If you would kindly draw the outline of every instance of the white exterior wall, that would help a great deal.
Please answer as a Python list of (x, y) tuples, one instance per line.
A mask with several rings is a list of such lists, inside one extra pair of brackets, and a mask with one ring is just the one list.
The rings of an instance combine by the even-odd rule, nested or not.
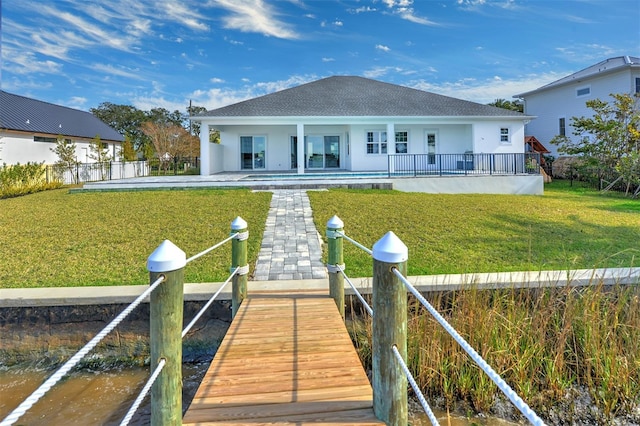
[[(573, 139), (578, 137), (573, 136), (572, 117), (592, 116), (593, 111), (585, 105), (588, 100), (599, 99), (608, 102), (612, 100), (610, 93), (635, 93), (635, 78), (640, 76), (640, 70), (626, 70), (603, 75), (598, 75), (573, 83), (525, 96), (525, 113), (538, 117), (526, 126), (526, 134), (536, 137), (545, 147), (551, 151), (551, 155), (558, 157), (557, 146), (550, 143), (551, 139), (559, 134), (559, 119), (565, 117), (566, 137)], [(590, 87), (591, 94), (578, 97), (576, 93), (579, 88)]]
[[(408, 131), (408, 154), (427, 154), (426, 137), (427, 132), (435, 132), (437, 136), (436, 154), (460, 154), (469, 151), (476, 153), (524, 153), (524, 125), (521, 119), (510, 121), (482, 121), (472, 124), (394, 124), (394, 131)], [(227, 125), (219, 126), (221, 142), (221, 155), (210, 153), (211, 173), (241, 171), (240, 144), (240, 136), (264, 136), (266, 140), (266, 171), (291, 171), (291, 137), (297, 134), (296, 125), (259, 125), (253, 126)], [(304, 125), (305, 136), (315, 135), (322, 136), (336, 135), (340, 137), (340, 168), (352, 171), (386, 171), (388, 166), (388, 154), (367, 154), (366, 135), (368, 131), (387, 131), (387, 123), (373, 123), (369, 124), (335, 125)], [(500, 127), (510, 127), (511, 144), (500, 144)], [(393, 138), (388, 144), (389, 153), (394, 152)], [(222, 164), (214, 167), (214, 161), (218, 161)]]
[[(524, 123), (521, 121), (513, 121), (511, 122), (478, 122), (473, 125), (473, 153), (477, 154), (488, 153), (524, 153)], [(500, 137), (500, 130), (505, 127), (509, 128), (510, 139), (510, 143), (501, 142)]]
[[(19, 163), (24, 164), (28, 162), (34, 162), (39, 163), (43, 162), (47, 165), (51, 165), (58, 161), (57, 155), (51, 151), (57, 145), (53, 142), (36, 142), (32, 135), (28, 135), (8, 132), (2, 132), (0, 135), (0, 164), (4, 163), (11, 165)], [(75, 140), (76, 148), (76, 157), (79, 162), (84, 163), (96, 162), (90, 158), (90, 141)], [(111, 143), (103, 141), (109, 148), (109, 154), (114, 161), (119, 159), (119, 143)]]

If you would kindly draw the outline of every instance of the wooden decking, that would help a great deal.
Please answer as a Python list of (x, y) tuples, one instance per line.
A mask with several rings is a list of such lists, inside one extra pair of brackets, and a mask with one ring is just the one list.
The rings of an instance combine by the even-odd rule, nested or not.
[(183, 419), (183, 425), (204, 425), (217, 423), (241, 425), (273, 424), (318, 425), (385, 425), (373, 416), (371, 387), (333, 300), (323, 295), (307, 294), (254, 294), (244, 301), (228, 331)]

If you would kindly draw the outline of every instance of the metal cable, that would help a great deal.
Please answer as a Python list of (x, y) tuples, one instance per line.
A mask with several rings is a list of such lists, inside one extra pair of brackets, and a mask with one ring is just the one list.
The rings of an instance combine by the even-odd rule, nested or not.
[(351, 287), (360, 301), (364, 306), (367, 311), (370, 315), (372, 318), (374, 314), (373, 310), (366, 301), (345, 273), (343, 269), (339, 265), (335, 265), (337, 269), (341, 272), (345, 279)]
[(138, 396), (124, 418), (121, 422), (119, 426), (127, 426), (135, 413), (150, 390), (153, 384), (158, 377), (165, 365), (166, 361), (164, 358), (161, 358), (157, 366)]
[(237, 237), (240, 233), (236, 232), (224, 240), (209, 248), (191, 257), (186, 260), (186, 264), (203, 256), (215, 249), (221, 246), (227, 242)]
[(184, 329), (182, 332), (182, 338), (186, 337), (185, 336), (210, 306), (221, 292), (225, 286), (229, 283), (236, 273), (239, 268), (235, 268), (231, 274), (227, 279), (220, 287), (218, 290), (209, 300)]
[(340, 236), (344, 238), (353, 244), (366, 252), (370, 255), (372, 255), (372, 250), (361, 244), (349, 237), (341, 231), (335, 231), (335, 234)]
[(437, 419), (431, 409), (422, 392), (414, 379), (405, 362), (398, 350), (396, 345), (392, 345), (392, 350), (402, 369), (422, 406), (430, 421), (433, 426), (439, 426), (439, 423)]
[(60, 380), (107, 335), (139, 305), (158, 285), (164, 281), (165, 277), (162, 275), (153, 283), (109, 324), (81, 349), (37, 389), (14, 410), (0, 423), (0, 426), (8, 426), (13, 424), (21, 417)]
[(407, 280), (397, 268), (393, 268), (393, 273), (404, 283), (407, 288), (423, 305), (440, 324), (460, 345), (478, 365), (510, 400), (519, 411), (535, 426), (545, 425), (544, 423), (537, 415), (489, 365), (465, 340), (431, 305)]

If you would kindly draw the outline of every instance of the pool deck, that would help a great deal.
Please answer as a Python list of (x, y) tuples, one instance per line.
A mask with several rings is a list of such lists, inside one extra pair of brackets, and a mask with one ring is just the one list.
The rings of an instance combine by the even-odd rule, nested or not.
[(74, 188), (71, 192), (100, 191), (120, 191), (137, 190), (207, 188), (227, 189), (232, 188), (248, 188), (254, 190), (296, 189), (325, 189), (334, 187), (360, 189), (393, 189), (392, 180), (383, 175), (379, 177), (361, 174), (341, 172), (335, 177), (329, 177), (324, 174), (310, 172), (303, 175), (291, 174), (291, 178), (284, 177), (288, 173), (282, 173), (271, 179), (268, 174), (242, 173), (220, 173), (208, 176), (194, 175), (187, 175), (151, 176), (85, 183), (82, 188)]

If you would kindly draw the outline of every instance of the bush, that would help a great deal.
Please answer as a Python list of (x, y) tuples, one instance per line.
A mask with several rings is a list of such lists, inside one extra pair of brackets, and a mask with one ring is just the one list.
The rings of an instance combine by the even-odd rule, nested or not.
[(43, 163), (35, 163), (29, 162), (25, 164), (7, 165), (5, 163), (0, 169), (0, 198), (10, 198), (46, 190), (58, 188), (63, 185), (59, 182), (46, 183), (45, 167)]

